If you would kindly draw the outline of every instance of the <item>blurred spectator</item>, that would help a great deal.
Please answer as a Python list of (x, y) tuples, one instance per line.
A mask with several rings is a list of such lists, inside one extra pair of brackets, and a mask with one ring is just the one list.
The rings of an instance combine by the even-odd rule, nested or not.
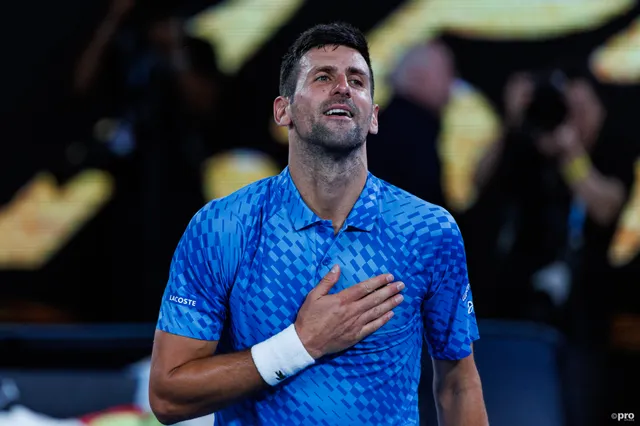
[(505, 91), (506, 126), (504, 137), (489, 150), (478, 168), (477, 181), (484, 197), (491, 200), (492, 215), (483, 214), (476, 227), (487, 226), (486, 219), (491, 216), (500, 226), (492, 239), (481, 243), (494, 257), (484, 256), (481, 261), (492, 262), (496, 272), (491, 278), (484, 277), (480, 291), (488, 302), (495, 299), (490, 315), (550, 322), (566, 330), (571, 342), (586, 350), (582, 368), (578, 366), (570, 385), (575, 391), (586, 392), (573, 414), (581, 425), (601, 418), (606, 413), (596, 412), (603, 397), (597, 390), (604, 388), (599, 371), (607, 342), (608, 322), (613, 302), (606, 287), (616, 285), (616, 271), (608, 264), (607, 251), (621, 211), (634, 179), (634, 161), (637, 157), (638, 145), (617, 128), (604, 103), (605, 99), (589, 73), (583, 70), (567, 72), (555, 70), (549, 72), (516, 74), (508, 82)]
[[(113, 280), (124, 288), (115, 287), (113, 296), (119, 298), (119, 320), (154, 320), (175, 244), (191, 217), (204, 203), (201, 169), (204, 161), (212, 151), (211, 142), (215, 115), (222, 83), (213, 49), (207, 42), (185, 35), (182, 21), (163, 3), (146, 4), (146, 9), (132, 0), (112, 0), (109, 11), (78, 60), (73, 85), (78, 101), (78, 115), (85, 137), (90, 134), (95, 142), (92, 151), (102, 153), (97, 161), (105, 163), (115, 176), (117, 196), (112, 206), (113, 246)], [(120, 298), (125, 287), (128, 298)]]
[[(513, 238), (503, 238), (498, 248), (504, 253), (502, 282), (512, 298), (519, 293), (518, 288), (537, 289), (549, 295), (550, 300), (560, 305), (568, 299), (570, 286), (564, 284), (578, 280), (581, 284), (575, 290), (597, 302), (597, 312), (602, 314), (603, 304), (598, 283), (592, 282), (610, 276), (606, 253), (620, 213), (634, 179), (634, 162), (637, 150), (636, 144), (619, 131), (609, 117), (602, 99), (588, 75), (584, 72), (566, 75), (558, 70), (551, 73), (513, 75), (505, 88), (506, 123), (505, 136), (488, 151), (478, 168), (477, 183), (485, 195), (492, 190), (499, 191), (505, 204), (498, 206)], [(523, 311), (519, 305), (511, 314)], [(505, 308), (514, 304), (505, 303)]]
[(454, 57), (447, 47), (439, 40), (413, 47), (403, 57), (391, 76), (391, 84), (394, 94), (390, 102), (380, 115), (380, 130), (378, 134), (369, 136), (367, 146), (369, 168), (374, 175), (429, 202), (446, 207), (441, 182), (441, 164), (437, 149), (437, 143), (441, 128), (441, 115), (448, 102), (455, 75)]
[[(86, 49), (79, 58), (74, 77), (74, 89), (77, 94), (87, 96), (102, 89), (101, 95), (110, 95), (115, 108), (127, 110), (135, 106), (122, 106), (123, 100), (142, 101), (145, 96), (152, 96), (152, 85), (156, 84), (166, 92), (169, 88), (166, 79), (173, 80), (175, 95), (179, 108), (207, 119), (213, 111), (218, 88), (217, 80), (220, 76), (216, 63), (214, 52), (208, 42), (184, 34), (181, 17), (175, 16), (168, 6), (160, 4), (146, 9), (136, 8), (135, 0), (112, 0), (106, 16), (100, 23)], [(145, 101), (156, 101), (162, 98), (152, 98)]]

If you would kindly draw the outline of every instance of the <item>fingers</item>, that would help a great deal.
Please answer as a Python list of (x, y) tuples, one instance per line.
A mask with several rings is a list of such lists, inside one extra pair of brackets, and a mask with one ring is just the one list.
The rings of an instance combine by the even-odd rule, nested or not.
[(393, 275), (389, 274), (382, 274), (368, 280), (364, 281), (346, 289), (341, 292), (345, 301), (349, 302), (359, 300), (375, 291), (381, 287), (384, 286), (393, 281)]
[(359, 336), (358, 337), (360, 341), (370, 335), (379, 329), (389, 321), (393, 316), (393, 311), (390, 311), (382, 316), (368, 323), (362, 328)]
[(369, 323), (374, 322), (385, 316), (401, 303), (405, 298), (400, 294), (395, 294), (383, 300), (366, 311), (360, 316), (359, 322), (366, 325)]
[(359, 313), (363, 313), (381, 304), (386, 300), (403, 290), (405, 286), (403, 282), (395, 282), (385, 286), (361, 299), (361, 300), (357, 302), (357, 308), (356, 308)]
[(311, 293), (318, 297), (323, 296), (328, 294), (330, 290), (337, 282), (339, 278), (340, 274), (340, 269), (339, 265), (334, 265), (330, 271), (326, 274), (314, 289)]

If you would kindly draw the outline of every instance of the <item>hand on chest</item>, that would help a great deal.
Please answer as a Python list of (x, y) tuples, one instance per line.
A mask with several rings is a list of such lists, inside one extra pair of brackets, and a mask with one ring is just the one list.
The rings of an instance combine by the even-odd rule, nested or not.
[(394, 317), (384, 328), (391, 329), (419, 317), (421, 304), (428, 285), (425, 275), (414, 254), (408, 251), (402, 242), (381, 234), (356, 231), (344, 231), (335, 235), (330, 228), (318, 226), (304, 231), (279, 234), (275, 232), (263, 236), (255, 248), (255, 253), (244, 267), (234, 286), (231, 317), (241, 315), (247, 323), (255, 327), (276, 327), (291, 323), (295, 318), (308, 293), (313, 289), (335, 264), (341, 265), (341, 277), (329, 293), (333, 294), (381, 274), (392, 273), (396, 281), (405, 282), (404, 302), (394, 310)]

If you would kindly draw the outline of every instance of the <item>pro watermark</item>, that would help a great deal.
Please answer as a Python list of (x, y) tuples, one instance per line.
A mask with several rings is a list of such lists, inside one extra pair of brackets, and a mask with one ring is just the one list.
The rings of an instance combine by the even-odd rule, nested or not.
[(610, 417), (614, 420), (621, 421), (634, 422), (635, 420), (635, 414), (633, 413), (612, 413)]

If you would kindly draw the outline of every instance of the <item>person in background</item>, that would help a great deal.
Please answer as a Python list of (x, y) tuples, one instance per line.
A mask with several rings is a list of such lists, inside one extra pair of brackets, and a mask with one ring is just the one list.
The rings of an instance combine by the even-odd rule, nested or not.
[[(85, 134), (93, 136), (99, 128), (98, 142), (94, 143), (116, 180), (116, 196), (111, 206), (114, 246), (112, 261), (113, 297), (117, 298), (119, 320), (151, 320), (155, 315), (156, 302), (160, 299), (176, 238), (180, 235), (184, 226), (204, 201), (202, 186), (202, 164), (213, 149), (216, 110), (222, 85), (222, 76), (218, 69), (214, 49), (206, 42), (185, 34), (182, 18), (175, 15), (172, 8), (164, 3), (141, 5), (132, 0), (112, 0), (109, 10), (78, 59), (73, 78), (73, 90), (77, 100), (79, 121), (85, 128)], [(118, 297), (126, 290), (127, 298)]]
[(415, 195), (424, 200), (446, 207), (441, 180), (441, 164), (437, 148), (437, 144), (441, 128), (441, 116), (450, 99), (451, 89), (455, 79), (455, 65), (452, 53), (444, 43), (438, 40), (412, 47), (404, 55), (390, 77), (393, 94), (391, 101), (380, 115), (381, 126), (379, 134), (371, 136), (368, 146), (368, 160), (371, 171), (378, 177)]
[[(606, 396), (597, 389), (605, 389), (603, 368), (609, 332), (609, 320), (613, 304), (611, 289), (619, 284), (620, 275), (608, 262), (607, 251), (634, 179), (634, 162), (638, 155), (639, 143), (621, 130), (607, 108), (605, 94), (584, 66), (570, 66), (549, 71), (514, 74), (507, 83), (505, 91), (505, 137), (494, 145), (480, 162), (476, 179), (482, 197), (501, 201), (493, 203), (494, 218), (503, 224), (492, 240), (484, 241), (485, 251), (500, 253), (494, 258), (497, 275), (493, 295), (496, 316), (546, 322), (561, 328), (581, 354), (572, 362), (572, 382), (581, 395), (572, 412), (580, 425), (591, 424), (610, 414), (602, 406)], [(481, 215), (474, 226), (487, 227), (486, 215)], [(482, 287), (487, 300), (488, 288)]]

